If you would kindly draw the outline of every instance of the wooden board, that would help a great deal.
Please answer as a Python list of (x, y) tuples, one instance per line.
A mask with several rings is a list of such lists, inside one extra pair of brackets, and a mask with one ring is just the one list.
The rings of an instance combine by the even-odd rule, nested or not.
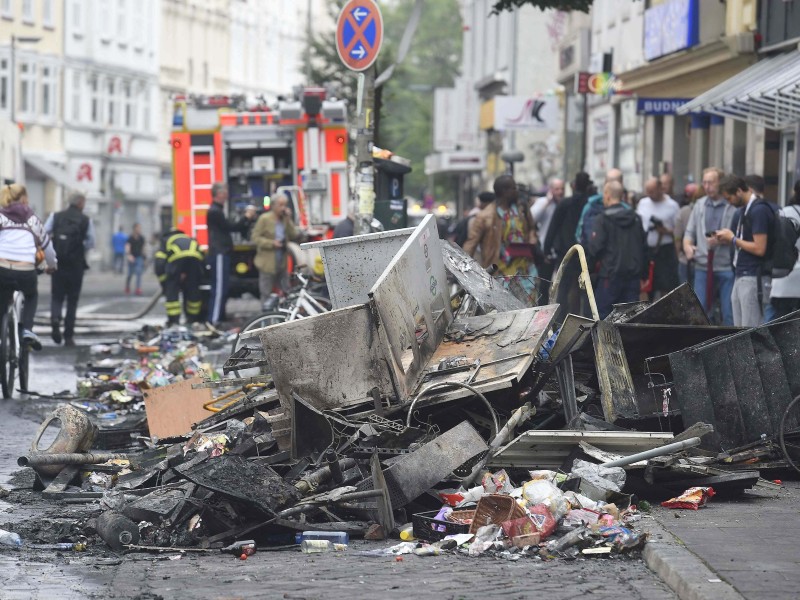
[(203, 408), (203, 404), (210, 402), (212, 398), (212, 390), (208, 388), (202, 389), (192, 389), (193, 384), (202, 383), (202, 378), (198, 377), (177, 382), (166, 386), (144, 391), (144, 400), (150, 435), (162, 438), (177, 436), (191, 432), (191, 426), (195, 423), (204, 419), (211, 414)]

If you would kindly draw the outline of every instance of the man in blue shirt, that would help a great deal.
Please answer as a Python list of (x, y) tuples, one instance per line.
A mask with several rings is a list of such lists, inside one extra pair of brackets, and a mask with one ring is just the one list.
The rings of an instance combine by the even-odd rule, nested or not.
[(123, 272), (125, 254), (125, 250), (128, 237), (124, 232), (124, 228), (120, 226), (118, 231), (112, 237), (113, 259), (113, 271), (121, 275)]
[(768, 299), (769, 279), (764, 270), (765, 257), (768, 243), (768, 236), (775, 218), (773, 208), (763, 199), (764, 187), (764, 179), (757, 175), (748, 175), (744, 180), (734, 177), (725, 177), (720, 187), (723, 194), (732, 205), (740, 207), (740, 215), (735, 233), (730, 229), (721, 229), (716, 232), (716, 239), (721, 244), (728, 244), (733, 248), (734, 254), (733, 262), (735, 278), (731, 299), (735, 326), (752, 327), (760, 325), (763, 321), (763, 302)]

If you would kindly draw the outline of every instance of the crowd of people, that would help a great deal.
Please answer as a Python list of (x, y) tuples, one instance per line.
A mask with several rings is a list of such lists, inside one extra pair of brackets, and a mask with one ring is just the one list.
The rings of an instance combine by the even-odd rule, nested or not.
[[(512, 177), (505, 175), (494, 180), (494, 193), (482, 191), (469, 213), (452, 228), (450, 238), (487, 268), (494, 264), (502, 276), (535, 283), (539, 304), (549, 303), (550, 280), (572, 246), (579, 244), (585, 252), (600, 318), (605, 318), (617, 304), (656, 299), (688, 281), (714, 324), (753, 327), (800, 309), (800, 266), (795, 248), (800, 249), (800, 181), (783, 208), (765, 196), (765, 180), (758, 175), (736, 176), (712, 167), (704, 169), (701, 186), (687, 184), (680, 202), (674, 199), (673, 178), (668, 174), (646, 179), (642, 196), (626, 190), (620, 169), (609, 169), (600, 188), (585, 171), (576, 174), (567, 197), (563, 179), (551, 179), (546, 194), (536, 198), (521, 196)], [(578, 284), (580, 265), (577, 259), (565, 263), (556, 301), (572, 312), (587, 314), (588, 306), (581, 296)], [(779, 273), (775, 267), (782, 258), (790, 266)], [(782, 233), (781, 223), (790, 223), (789, 234)]]

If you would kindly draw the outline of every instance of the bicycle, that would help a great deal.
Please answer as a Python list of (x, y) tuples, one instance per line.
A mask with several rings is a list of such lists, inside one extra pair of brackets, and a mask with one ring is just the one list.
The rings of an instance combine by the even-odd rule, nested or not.
[(330, 300), (323, 296), (311, 293), (309, 290), (314, 283), (297, 271), (294, 275), (300, 282), (300, 287), (288, 293), (274, 310), (266, 312), (249, 321), (241, 330), (234, 341), (231, 355), (226, 363), (225, 372), (233, 372), (239, 377), (239, 371), (257, 367), (261, 368), (266, 366), (260, 339), (256, 331), (277, 324), (296, 320), (329, 312), (332, 308)]
[(23, 342), (23, 330), (19, 315), (22, 309), (23, 295), (17, 291), (14, 295), (12, 301), (0, 320), (0, 385), (4, 399), (10, 399), (13, 395), (14, 383), (18, 375), (19, 385), (19, 390), (24, 393), (28, 391), (29, 361), (30, 346)]

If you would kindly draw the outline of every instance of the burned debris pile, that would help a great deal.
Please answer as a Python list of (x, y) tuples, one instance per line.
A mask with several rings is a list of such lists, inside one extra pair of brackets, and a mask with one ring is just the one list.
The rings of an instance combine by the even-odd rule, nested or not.
[[(94, 531), (114, 550), (142, 551), (170, 548), (255, 550), (256, 545), (301, 547), (304, 552), (340, 551), (352, 537), (401, 539), (363, 553), (433, 555), (456, 550), (474, 556), (490, 552), (506, 558), (616, 555), (641, 548), (647, 537), (636, 529), (650, 500), (695, 509), (711, 498), (769, 485), (765, 472), (792, 464), (797, 415), (786, 407), (800, 392), (797, 364), (800, 323), (794, 315), (760, 328), (744, 330), (711, 326), (691, 288), (683, 285), (654, 303), (619, 306), (606, 320), (558, 314), (558, 305), (530, 307), (456, 247), (439, 240), (435, 220), (429, 216), (417, 228), (318, 242), (333, 311), (248, 332), (252, 341), (226, 360), (219, 378), (192, 339), (167, 332), (167, 346), (142, 350), (169, 354), (169, 360), (139, 360), (120, 376), (96, 376), (80, 383), (81, 400), (60, 406), (51, 417), (62, 424), (56, 444), (41, 450), (38, 439), (19, 463), (35, 469), (45, 497), (99, 503)], [(141, 419), (144, 434), (129, 436), (126, 444), (98, 444), (104, 414), (125, 410)]]

